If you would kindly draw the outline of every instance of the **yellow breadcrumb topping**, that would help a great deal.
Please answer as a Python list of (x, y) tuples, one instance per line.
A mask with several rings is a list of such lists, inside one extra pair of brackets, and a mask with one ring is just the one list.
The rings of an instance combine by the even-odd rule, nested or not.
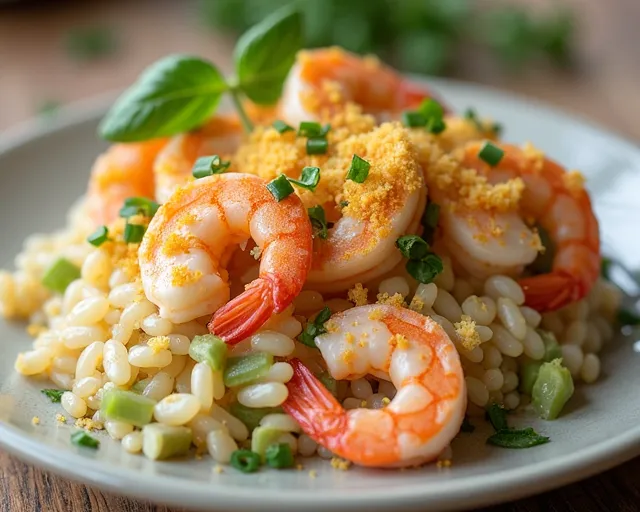
[(390, 305), (400, 307), (404, 307), (406, 304), (403, 297), (400, 293), (396, 293), (391, 296), (385, 292), (377, 294), (377, 304), (383, 304)]
[(36, 426), (40, 424), (40, 418), (37, 416), (33, 416), (31, 420), (31, 424), (34, 426)]
[(157, 354), (163, 350), (167, 350), (170, 345), (170, 338), (167, 336), (154, 336), (147, 340), (147, 344), (152, 350), (154, 354)]
[(187, 253), (193, 245), (193, 239), (196, 238), (192, 235), (186, 235), (179, 233), (170, 233), (163, 242), (162, 247), (162, 252), (166, 257), (171, 257)]
[(354, 350), (350, 349), (346, 349), (342, 351), (341, 356), (342, 359), (345, 364), (351, 364), (355, 359), (355, 354)]
[(348, 290), (348, 299), (353, 302), (355, 306), (360, 306), (368, 304), (368, 289), (363, 287), (362, 283), (356, 283), (353, 288)]
[(313, 479), (315, 479), (317, 476), (317, 471), (315, 470), (310, 470), (309, 473), (309, 477)]
[(218, 474), (222, 474), (224, 471), (223, 467), (219, 464), (218, 463), (215, 467), (214, 465), (213, 471)]
[(455, 329), (461, 343), (466, 350), (472, 350), (482, 343), (479, 334), (476, 329), (476, 324), (474, 320), (473, 321), (469, 315), (461, 315), (461, 322), (455, 322), (454, 325)]
[(382, 401), (382, 402), (385, 406), (389, 404), (392, 401), (387, 397), (383, 397), (381, 401)]
[(443, 460), (439, 460), (436, 464), (438, 468), (447, 468), (451, 467), (452, 463), (452, 461), (448, 459), (444, 459)]
[(249, 253), (255, 260), (259, 260), (261, 256), (262, 249), (257, 245), (249, 251)]
[(567, 189), (571, 194), (574, 198), (578, 198), (584, 191), (584, 187), (586, 180), (583, 174), (576, 170), (572, 170), (567, 172), (562, 175), (564, 184)]
[(74, 423), (75, 427), (87, 430), (87, 431), (100, 430), (104, 428), (103, 424), (94, 420), (90, 418), (79, 418)]
[(368, 318), (371, 320), (379, 320), (383, 318), (384, 314), (382, 310), (377, 308), (372, 311), (368, 314)]
[(539, 172), (543, 168), (545, 156), (544, 152), (535, 147), (534, 145), (529, 142), (527, 142), (523, 145), (522, 150), (523, 154), (527, 160), (534, 170)]
[(391, 337), (389, 342), (390, 346), (396, 347), (402, 350), (407, 350), (410, 346), (409, 340), (405, 336), (401, 334), (396, 334)]
[(350, 332), (346, 332), (344, 336), (345, 338), (345, 342), (352, 345), (355, 340), (355, 336)]
[(184, 264), (173, 266), (171, 272), (172, 278), (171, 285), (179, 287), (185, 286), (196, 283), (201, 279), (203, 275), (200, 270), (191, 270), (188, 266)]
[(339, 327), (337, 323), (333, 320), (329, 319), (324, 325), (325, 330), (329, 333), (335, 333), (339, 331)]
[(408, 307), (412, 310), (419, 313), (423, 310), (425, 304), (423, 300), (417, 296), (414, 296), (411, 301)]
[(59, 423), (66, 423), (67, 419), (65, 416), (59, 413), (58, 412), (55, 416), (56, 421)]

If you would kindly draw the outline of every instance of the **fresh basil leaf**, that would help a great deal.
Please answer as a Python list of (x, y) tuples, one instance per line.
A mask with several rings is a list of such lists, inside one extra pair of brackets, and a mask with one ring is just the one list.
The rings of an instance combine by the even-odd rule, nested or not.
[(223, 76), (213, 64), (200, 58), (181, 55), (172, 55), (157, 61), (144, 71), (136, 83), (131, 86), (115, 103), (100, 124), (99, 133), (102, 138), (112, 141), (126, 142), (139, 141), (172, 135), (196, 128), (207, 120), (218, 105), (221, 96), (228, 88)]
[(507, 416), (507, 411), (501, 406), (493, 402), (486, 410), (487, 417), (495, 430), (497, 432), (508, 429)]
[(298, 340), (309, 347), (316, 348), (315, 337), (321, 335), (327, 332), (324, 326), (331, 316), (331, 310), (325, 306), (316, 316), (313, 322), (308, 323), (305, 327), (304, 331), (298, 336)]
[(433, 281), (437, 275), (443, 271), (443, 263), (439, 256), (435, 254), (427, 254), (424, 258), (417, 260), (409, 260), (405, 267), (408, 273), (415, 279), (423, 284), (427, 284)]
[(429, 246), (427, 242), (417, 235), (405, 235), (398, 238), (395, 244), (405, 258), (412, 259), (421, 259), (426, 256), (429, 250)]
[(267, 105), (276, 103), (280, 97), (283, 85), (289, 71), (295, 60), (296, 54), (303, 44), (302, 31), (302, 17), (298, 11), (290, 7), (285, 7), (266, 18), (243, 34), (237, 43), (234, 54), (238, 86), (246, 95), (249, 99), (258, 104)]
[(522, 449), (544, 444), (549, 442), (551, 438), (538, 434), (531, 427), (523, 429), (504, 429), (491, 436), (487, 440), (488, 444), (505, 448), (518, 449)]

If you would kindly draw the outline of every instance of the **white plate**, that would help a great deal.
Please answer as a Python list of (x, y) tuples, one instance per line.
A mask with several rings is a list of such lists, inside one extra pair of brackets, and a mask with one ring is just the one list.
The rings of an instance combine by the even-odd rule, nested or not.
[[(476, 506), (512, 499), (550, 489), (604, 470), (640, 453), (640, 372), (632, 340), (619, 338), (604, 356), (603, 377), (595, 386), (580, 386), (561, 420), (550, 422), (517, 417), (513, 423), (530, 424), (553, 439), (551, 443), (523, 451), (489, 447), (484, 442), (489, 432), (485, 426), (472, 434), (462, 434), (454, 443), (454, 466), (439, 470), (433, 465), (418, 470), (394, 471), (355, 469), (345, 472), (333, 470), (326, 461), (304, 461), (304, 471), (263, 471), (248, 476), (227, 468), (223, 474), (214, 473), (210, 459), (154, 463), (141, 456), (128, 455), (118, 444), (105, 437), (98, 452), (76, 448), (69, 443), (70, 427), (57, 427), (54, 417), (60, 407), (50, 404), (38, 391), (45, 384), (15, 375), (12, 365), (17, 352), (29, 346), (30, 340), (21, 324), (0, 323), (0, 445), (18, 456), (66, 476), (116, 492), (187, 507), (245, 510), (319, 510), (452, 509)], [(529, 140), (570, 168), (579, 168), (587, 175), (606, 243), (627, 266), (640, 269), (640, 231), (637, 227), (638, 195), (640, 188), (640, 151), (634, 145), (597, 128), (536, 103), (480, 87), (451, 82), (435, 82), (448, 102), (460, 110), (472, 105), (483, 115), (490, 116), (506, 125), (506, 139), (518, 142)], [(0, 230), (3, 242), (0, 248), (0, 267), (8, 267), (26, 234), (51, 231), (63, 224), (66, 209), (84, 191), (91, 162), (105, 145), (94, 138), (96, 124), (106, 105), (104, 101), (66, 110), (56, 126), (47, 128), (31, 124), (0, 139)], [(29, 420), (36, 414), (43, 420), (36, 428)], [(317, 470), (317, 478), (310, 478), (309, 469)]]

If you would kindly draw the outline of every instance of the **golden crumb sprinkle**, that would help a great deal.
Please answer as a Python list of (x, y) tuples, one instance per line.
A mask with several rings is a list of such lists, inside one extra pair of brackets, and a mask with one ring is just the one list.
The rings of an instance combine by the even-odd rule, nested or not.
[(182, 234), (173, 232), (169, 234), (162, 245), (162, 252), (165, 256), (170, 257), (176, 256), (187, 253), (191, 247), (193, 239), (196, 238), (192, 235), (188, 235), (186, 236)]
[(346, 344), (353, 344), (355, 340), (355, 336), (350, 332), (346, 332), (344, 336)]
[(563, 174), (563, 181), (565, 186), (570, 193), (574, 198), (579, 198), (582, 193), (584, 193), (584, 187), (586, 180), (583, 174), (576, 170), (572, 170)]
[(315, 479), (317, 476), (317, 471), (315, 470), (310, 470), (309, 473), (309, 477), (313, 479)]
[(339, 327), (337, 323), (333, 320), (329, 319), (324, 325), (325, 330), (329, 333), (335, 333), (339, 331)]
[(396, 293), (391, 296), (386, 292), (384, 293), (379, 293), (377, 296), (377, 304), (390, 305), (400, 307), (404, 307), (406, 304), (403, 297), (400, 293)]
[(524, 156), (535, 171), (539, 172), (543, 168), (545, 156), (544, 152), (535, 147), (531, 142), (527, 142), (522, 146), (522, 151)]
[(256, 246), (249, 251), (249, 253), (255, 260), (259, 260), (261, 256), (262, 251), (260, 247), (256, 245)]
[(414, 296), (411, 301), (409, 305), (409, 309), (416, 312), (420, 313), (423, 309), (425, 304), (423, 300), (417, 296)]
[(355, 354), (354, 350), (350, 349), (346, 349), (342, 351), (341, 357), (344, 363), (348, 365), (352, 363), (355, 359)]
[(383, 397), (381, 401), (385, 406), (388, 405), (391, 401), (388, 397), (384, 396), (386, 397)]
[(66, 423), (67, 419), (65, 416), (59, 413), (58, 412), (55, 416), (56, 421), (59, 423)]
[(454, 323), (455, 329), (461, 343), (465, 349), (471, 351), (482, 343), (479, 334), (476, 329), (476, 324), (474, 320), (473, 321), (469, 315), (462, 315), (460, 322)]
[(87, 430), (88, 431), (98, 430), (102, 430), (104, 427), (102, 423), (95, 421), (91, 418), (79, 418), (74, 422), (75, 427)]
[(167, 350), (170, 345), (170, 338), (167, 336), (155, 336), (147, 340), (147, 344), (152, 350), (154, 354), (157, 354), (163, 350)]
[(401, 350), (407, 350), (410, 346), (409, 340), (403, 335), (398, 333), (392, 336), (389, 342), (390, 346), (396, 347)]
[(443, 460), (439, 460), (436, 464), (438, 468), (447, 468), (451, 467), (452, 463), (452, 461), (448, 459), (444, 459)]
[(368, 314), (368, 318), (373, 321), (382, 319), (384, 315), (383, 311), (380, 309), (376, 308)]
[(353, 288), (348, 290), (348, 300), (354, 303), (355, 306), (362, 306), (368, 304), (368, 289), (363, 287), (362, 283), (356, 283)]
[(303, 465), (301, 464), (297, 464), (296, 466), (296, 470), (301, 471), (303, 470)]
[(181, 264), (173, 267), (171, 271), (172, 279), (171, 284), (174, 286), (181, 287), (186, 286), (197, 283), (201, 279), (203, 274), (200, 270), (191, 270), (186, 264)]
[(222, 474), (224, 471), (223, 467), (219, 464), (218, 463), (215, 467), (214, 465), (213, 471), (218, 474)]
[(31, 420), (31, 424), (34, 426), (36, 426), (40, 424), (40, 418), (37, 416), (33, 416)]

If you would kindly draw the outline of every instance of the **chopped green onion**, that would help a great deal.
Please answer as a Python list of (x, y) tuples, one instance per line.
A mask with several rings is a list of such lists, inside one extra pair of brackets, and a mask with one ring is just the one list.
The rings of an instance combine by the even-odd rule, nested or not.
[(326, 154), (328, 148), (328, 141), (324, 138), (308, 138), (306, 144), (306, 151), (308, 155)]
[(313, 348), (317, 348), (315, 341), (316, 336), (322, 335), (327, 332), (324, 326), (331, 316), (331, 311), (326, 305), (316, 316), (313, 322), (307, 323), (303, 332), (296, 338), (302, 343)]
[(460, 430), (461, 432), (470, 433), (474, 432), (475, 430), (475, 426), (471, 423), (470, 423), (469, 419), (465, 416), (461, 425)]
[(300, 123), (297, 135), (310, 138), (325, 138), (330, 129), (330, 125), (327, 123), (324, 127), (319, 124), (321, 123), (314, 122), (304, 121)]
[(278, 202), (283, 200), (294, 192), (293, 186), (290, 183), (285, 175), (281, 173), (281, 175), (269, 182), (266, 186), (267, 188)]
[(241, 450), (237, 450), (232, 453), (230, 462), (231, 466), (239, 470), (244, 473), (252, 473), (257, 471), (261, 464), (261, 459), (259, 455), (249, 450), (243, 449)]
[(72, 444), (78, 446), (85, 447), (93, 449), (98, 449), (100, 442), (96, 439), (91, 436), (84, 430), (80, 430), (71, 434), (70, 439)]
[(272, 127), (277, 130), (280, 134), (282, 134), (289, 131), (293, 131), (295, 129), (283, 121), (281, 120), (276, 120), (272, 123)]
[(143, 452), (149, 459), (156, 460), (160, 460), (187, 454), (191, 446), (192, 440), (192, 433), (190, 428), (182, 426), (171, 426), (158, 423), (152, 423), (144, 426), (142, 430), (143, 442)]
[(87, 241), (91, 244), (97, 247), (101, 246), (105, 242), (108, 240), (108, 228), (105, 226), (99, 226), (95, 232), (88, 236)]
[(423, 127), (427, 124), (427, 120), (420, 112), (414, 111), (406, 111), (402, 113), (402, 122), (404, 126), (411, 128)]
[(418, 260), (421, 259), (427, 255), (429, 250), (429, 244), (419, 236), (415, 235), (405, 235), (398, 238), (395, 244), (405, 258)]
[(227, 360), (227, 365), (223, 377), (225, 386), (232, 387), (248, 384), (265, 375), (273, 364), (273, 355), (263, 352), (257, 352), (244, 356), (232, 357)]
[(609, 280), (610, 278), (610, 270), (613, 262), (611, 258), (605, 257), (603, 256), (601, 260), (601, 269), (600, 273), (602, 278)]
[(189, 354), (192, 359), (198, 362), (205, 362), (215, 371), (224, 371), (227, 359), (228, 348), (225, 342), (220, 338), (210, 333), (205, 335), (198, 335), (193, 338), (189, 348)]
[(133, 197), (125, 199), (123, 207), (119, 210), (119, 217), (128, 218), (135, 215), (142, 214), (147, 217), (152, 218), (160, 207), (160, 205), (156, 202), (147, 198), (141, 197)]
[(427, 131), (434, 134), (438, 134), (442, 132), (446, 129), (446, 125), (443, 119), (439, 118), (433, 118), (428, 120), (426, 127)]
[(556, 359), (550, 362), (543, 363), (539, 369), (538, 376), (533, 387), (531, 394), (531, 404), (542, 419), (551, 420), (557, 418), (564, 406), (574, 393), (574, 384), (569, 370), (561, 365), (561, 359)]
[(508, 429), (507, 416), (507, 411), (499, 404), (494, 403), (487, 407), (486, 411), (487, 417), (494, 429), (498, 432), (505, 429)]
[(547, 443), (550, 441), (549, 437), (539, 435), (531, 427), (523, 429), (512, 429), (502, 430), (491, 436), (487, 439), (487, 443), (504, 448), (519, 449), (529, 448), (535, 446)]
[(618, 324), (622, 326), (633, 326), (640, 325), (640, 316), (632, 311), (627, 309), (622, 308), (618, 310), (616, 317)]
[(214, 155), (212, 156), (207, 156), (198, 158), (192, 168), (192, 175), (197, 179), (217, 174), (224, 173), (229, 167), (231, 163), (230, 161), (222, 161), (219, 155)]
[(479, 131), (484, 131), (484, 128), (477, 115), (477, 114), (473, 108), (469, 108), (465, 111), (464, 118), (472, 122)]
[(337, 398), (338, 396), (338, 388), (337, 381), (327, 372), (321, 372), (317, 377), (332, 395)]
[(346, 179), (351, 180), (357, 183), (363, 183), (368, 176), (369, 171), (371, 166), (370, 163), (358, 156), (359, 155), (354, 154), (352, 160), (349, 170), (347, 174)]
[(252, 431), (259, 426), (262, 419), (269, 414), (282, 413), (282, 408), (278, 407), (266, 407), (260, 408), (246, 407), (238, 402), (234, 402), (229, 407), (229, 412), (247, 426), (248, 430)]
[(314, 191), (320, 180), (320, 168), (316, 167), (304, 167), (301, 174), (300, 181), (292, 178), (287, 178), (289, 182), (293, 183), (301, 187), (311, 191)]
[(64, 293), (69, 284), (81, 276), (80, 268), (65, 258), (58, 258), (45, 272), (41, 281), (44, 286), (53, 292)]
[(126, 223), (123, 236), (125, 243), (140, 243), (144, 236), (146, 230), (145, 226), (136, 224), (132, 224)]
[(251, 450), (260, 456), (262, 461), (264, 462), (267, 448), (273, 444), (278, 442), (283, 433), (282, 431), (271, 427), (263, 426), (259, 426), (253, 430), (251, 440)]
[(52, 389), (42, 389), (41, 392), (42, 393), (49, 398), (52, 403), (60, 403), (61, 401), (61, 397), (64, 392), (64, 390)]
[(430, 98), (422, 101), (422, 102), (417, 111), (422, 114), (425, 118), (430, 119), (442, 119), (444, 116), (444, 110), (441, 104), (435, 100)]
[(281, 469), (293, 467), (295, 460), (289, 444), (285, 443), (280, 443), (276, 444), (273, 444), (267, 447), (265, 454), (266, 464), (270, 467), (278, 469)]
[(153, 418), (154, 408), (156, 401), (131, 391), (127, 391), (118, 389), (113, 389), (104, 393), (101, 403), (100, 410), (104, 417), (110, 420), (121, 421), (140, 427), (149, 424)]
[(339, 204), (340, 208), (344, 208), (348, 206), (349, 205), (349, 201), (343, 200), (339, 202)]
[(491, 166), (495, 166), (499, 164), (502, 159), (504, 155), (504, 151), (492, 143), (487, 140), (479, 152), (478, 157)]
[(431, 283), (437, 275), (443, 272), (444, 267), (441, 258), (435, 254), (431, 253), (419, 260), (409, 260), (406, 265), (406, 270), (413, 278), (422, 283), (425, 284)]
[(318, 205), (308, 209), (308, 214), (312, 225), (313, 231), (313, 236), (316, 237), (316, 236), (322, 239), (327, 239), (328, 235), (328, 228), (326, 219), (325, 212), (322, 206)]
[(535, 383), (537, 379), (542, 362), (536, 361), (522, 362), (519, 371), (519, 388), (520, 392), (530, 396), (532, 392)]

